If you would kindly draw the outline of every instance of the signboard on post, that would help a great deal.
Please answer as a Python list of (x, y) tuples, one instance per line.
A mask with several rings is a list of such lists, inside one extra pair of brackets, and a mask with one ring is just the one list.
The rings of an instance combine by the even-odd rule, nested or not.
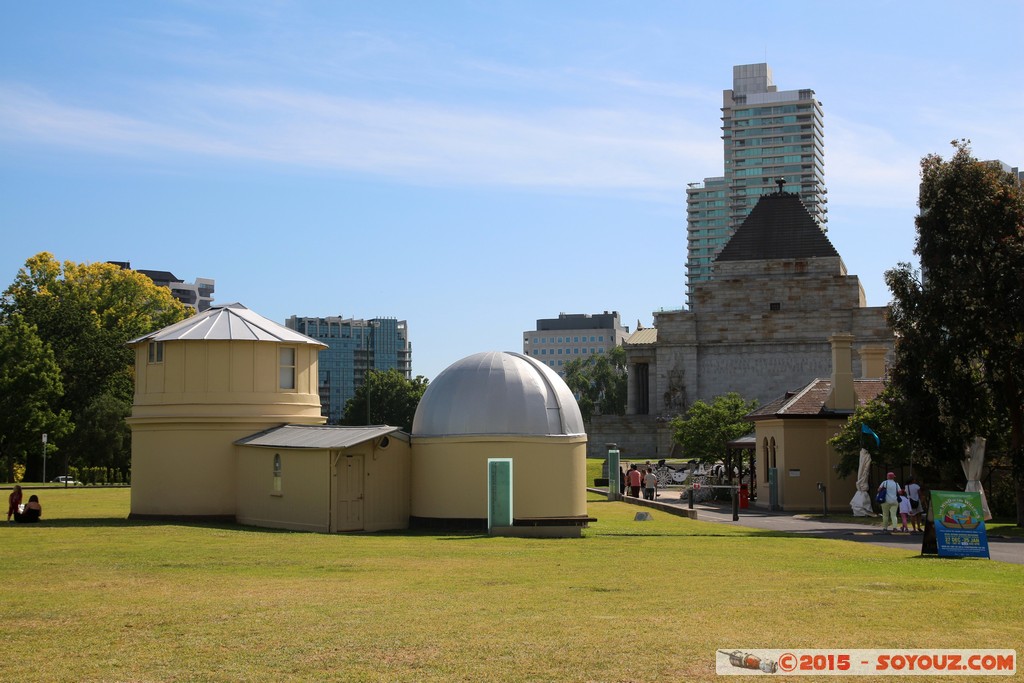
[(933, 517), (938, 555), (942, 557), (977, 557), (990, 558), (980, 492), (965, 492), (931, 491), (931, 511)]
[(513, 527), (513, 490), (512, 467), (513, 463), (511, 458), (489, 458), (487, 462), (488, 474), (487, 478), (488, 494), (488, 532), (497, 527)]

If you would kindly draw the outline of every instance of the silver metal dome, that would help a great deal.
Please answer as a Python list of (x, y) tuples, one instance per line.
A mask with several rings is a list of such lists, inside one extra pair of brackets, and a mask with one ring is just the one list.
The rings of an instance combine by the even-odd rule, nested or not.
[(414, 436), (476, 435), (577, 435), (585, 433), (583, 419), (575, 399), (564, 381), (545, 365), (524, 355), (508, 352), (482, 352), (467, 357), (451, 365), (429, 384), (414, 416), (413, 431)]

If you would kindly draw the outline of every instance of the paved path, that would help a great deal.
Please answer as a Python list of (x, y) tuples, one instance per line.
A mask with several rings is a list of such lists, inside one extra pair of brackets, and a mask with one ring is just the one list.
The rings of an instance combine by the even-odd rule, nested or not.
[[(790, 513), (768, 512), (753, 508), (740, 510), (739, 521), (732, 521), (732, 506), (718, 506), (703, 504), (694, 504), (698, 520), (740, 526), (779, 531), (814, 537), (869, 543), (880, 546), (920, 552), (922, 536), (918, 534), (895, 533), (883, 534), (880, 528), (854, 522), (830, 521)], [(1024, 539), (993, 537), (989, 536), (990, 559), (1024, 565)], [(670, 505), (687, 506), (685, 499), (680, 499), (675, 492), (667, 492), (658, 497), (658, 502)]]

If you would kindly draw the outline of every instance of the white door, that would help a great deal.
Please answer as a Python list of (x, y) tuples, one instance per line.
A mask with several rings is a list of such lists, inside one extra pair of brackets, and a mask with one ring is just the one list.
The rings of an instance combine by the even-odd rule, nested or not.
[(364, 467), (364, 457), (360, 455), (349, 455), (339, 458), (337, 466), (338, 483), (337, 490), (336, 522), (335, 531), (354, 531), (363, 529)]

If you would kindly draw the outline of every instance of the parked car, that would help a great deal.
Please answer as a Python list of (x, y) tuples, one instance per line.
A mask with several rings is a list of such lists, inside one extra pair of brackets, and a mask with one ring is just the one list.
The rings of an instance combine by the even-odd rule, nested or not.
[(74, 486), (81, 485), (81, 482), (77, 481), (72, 478), (68, 476), (60, 476), (55, 479), (51, 482), (54, 483), (63, 484), (67, 486)]

